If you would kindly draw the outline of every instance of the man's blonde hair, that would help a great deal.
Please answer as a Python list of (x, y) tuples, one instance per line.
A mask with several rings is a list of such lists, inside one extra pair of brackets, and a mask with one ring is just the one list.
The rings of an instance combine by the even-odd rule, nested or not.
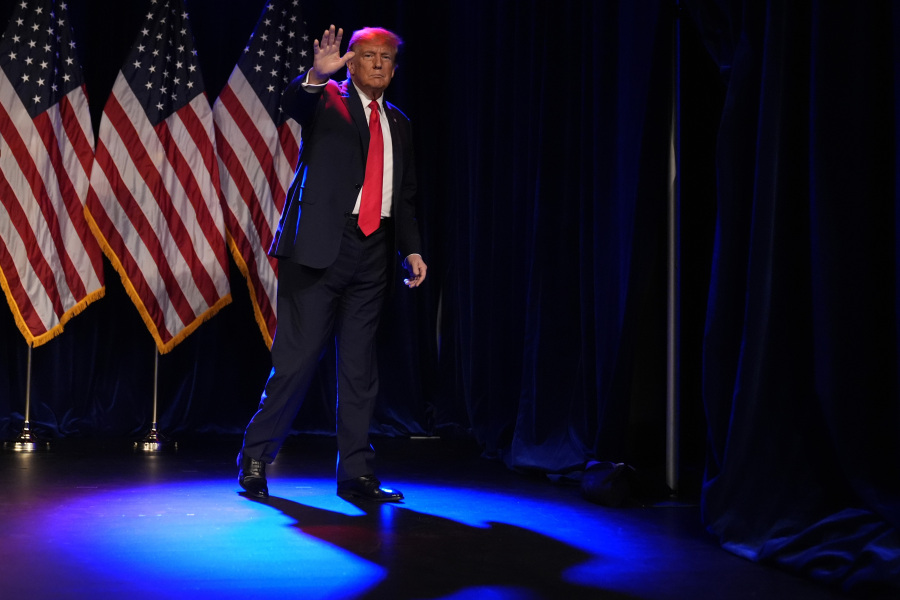
[(354, 46), (359, 43), (368, 43), (383, 44), (392, 47), (395, 53), (399, 52), (400, 47), (403, 43), (401, 38), (387, 29), (375, 27), (366, 27), (354, 32), (348, 44), (348, 50), (355, 51)]

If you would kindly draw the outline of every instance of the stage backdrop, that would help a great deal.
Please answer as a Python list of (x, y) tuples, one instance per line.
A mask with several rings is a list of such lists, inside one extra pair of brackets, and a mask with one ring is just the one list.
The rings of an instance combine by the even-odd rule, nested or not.
[[(708, 441), (704, 520), (730, 550), (755, 560), (767, 560), (857, 590), (900, 578), (897, 322), (898, 14), (890, 2), (857, 3), (687, 2), (680, 46), (672, 44), (676, 2), (545, 0), (367, 3), (306, 1), (308, 29), (316, 37), (332, 22), (347, 29), (376, 24), (397, 30), (407, 41), (388, 97), (411, 116), (414, 127), (429, 280), (413, 294), (398, 286), (381, 333), (383, 387), (375, 430), (386, 435), (467, 435), (513, 468), (555, 473), (580, 470), (589, 459), (626, 461), (645, 473), (659, 471), (664, 459), (666, 196), (673, 83), (681, 90), (681, 324), (682, 474), (691, 474)], [(138, 437), (149, 428), (155, 344), (107, 262), (105, 295), (68, 323), (62, 335), (33, 350), (32, 424), (43, 437)], [(241, 276), (231, 264), (231, 303), (159, 360), (160, 427), (175, 438), (239, 433), (255, 408), (271, 364)], [(149, 2), (69, 1), (95, 127)], [(265, 1), (187, 1), (206, 93), (212, 104), (245, 47)], [(8, 311), (0, 311), (0, 433), (9, 438), (21, 427), (28, 351)], [(329, 354), (295, 425), (301, 431), (332, 433), (334, 425), (333, 352)], [(0, 21), (5, 24), (13, 3), (0, 2)]]
[[(659, 1), (636, 7), (628, 3), (532, 2), (391, 3), (376, 11), (362, 2), (305, 2), (306, 30), (315, 38), (332, 22), (348, 30), (376, 23), (399, 31), (405, 42), (389, 97), (412, 117), (419, 169), (420, 212), (430, 269), (427, 286), (412, 293), (398, 284), (380, 336), (382, 385), (376, 432), (389, 435), (468, 435), (513, 467), (555, 472), (578, 470), (592, 457), (660, 467), (664, 458), (665, 206), (671, 115), (672, 11)], [(106, 295), (69, 322), (61, 336), (32, 350), (32, 426), (42, 436), (139, 436), (150, 424), (156, 347), (118, 275), (106, 262)], [(159, 359), (158, 388), (160, 430), (175, 438), (210, 433), (239, 433), (255, 408), (270, 366), (267, 346), (254, 319), (246, 282), (231, 262), (231, 302)], [(95, 131), (118, 73), (146, 19), (149, 3), (73, 2), (66, 5), (83, 69)], [(207, 101), (214, 102), (232, 72), (267, 2), (187, 1)], [(26, 385), (27, 346), (3, 311), (2, 432), (9, 438), (20, 425)], [(296, 424), (299, 431), (331, 433), (334, 427), (334, 351), (329, 351)], [(5, 23), (13, 7), (7, 2), (0, 18)]]

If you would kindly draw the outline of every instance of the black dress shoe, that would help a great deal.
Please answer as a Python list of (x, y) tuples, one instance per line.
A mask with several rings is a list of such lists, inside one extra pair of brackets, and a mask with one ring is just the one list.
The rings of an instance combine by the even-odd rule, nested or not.
[(342, 481), (337, 484), (337, 495), (346, 499), (361, 499), (379, 502), (396, 502), (403, 500), (404, 496), (400, 491), (387, 488), (382, 488), (379, 480), (373, 475), (367, 475), (358, 478)]
[(247, 491), (250, 496), (263, 499), (268, 498), (269, 496), (265, 471), (265, 463), (259, 460), (247, 457), (240, 453), (237, 461), (239, 469), (239, 474), (238, 481), (240, 486)]

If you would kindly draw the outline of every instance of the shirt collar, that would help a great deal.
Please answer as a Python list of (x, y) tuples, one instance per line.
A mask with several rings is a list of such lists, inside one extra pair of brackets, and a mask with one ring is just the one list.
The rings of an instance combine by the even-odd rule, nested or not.
[[(351, 80), (352, 85), (353, 85), (364, 104), (364, 107), (368, 107), (371, 101), (367, 95)], [(381, 113), (384, 114), (384, 96), (383, 92), (375, 102), (378, 102)]]

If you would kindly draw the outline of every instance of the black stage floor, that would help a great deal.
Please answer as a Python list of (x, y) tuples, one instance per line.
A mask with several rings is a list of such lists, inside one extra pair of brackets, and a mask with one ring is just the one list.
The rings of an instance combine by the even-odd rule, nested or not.
[(176, 452), (134, 452), (127, 441), (59, 440), (47, 452), (0, 452), (0, 599), (175, 598), (480, 599), (838, 599), (846, 596), (816, 583), (728, 554), (701, 527), (698, 505), (670, 502), (643, 507), (609, 509), (584, 500), (578, 486), (553, 483), (543, 477), (515, 474), (496, 462), (485, 460), (471, 444), (433, 440), (379, 440), (379, 477), (407, 495), (404, 504), (374, 505), (347, 502), (335, 496), (333, 439), (308, 437), (292, 438), (269, 472), (270, 501), (260, 503), (239, 495), (234, 462), (240, 439), (218, 437), (211, 440), (180, 441)]

